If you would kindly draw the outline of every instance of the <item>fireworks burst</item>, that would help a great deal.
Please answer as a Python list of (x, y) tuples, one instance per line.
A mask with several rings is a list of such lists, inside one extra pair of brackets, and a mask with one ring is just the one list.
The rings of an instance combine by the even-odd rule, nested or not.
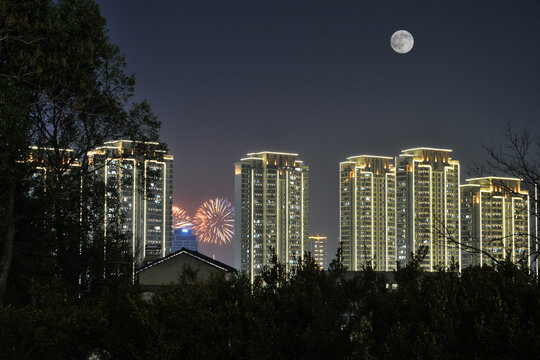
[(221, 245), (232, 241), (234, 234), (234, 209), (232, 205), (228, 200), (221, 198), (215, 198), (204, 202), (197, 211), (193, 220), (194, 224), (193, 229), (200, 242), (211, 243)]
[(173, 214), (173, 221), (172, 219), (173, 226), (173, 230), (184, 227), (188, 227), (192, 226), (191, 219), (189, 215), (187, 215), (186, 211), (183, 209), (177, 206), (173, 206), (172, 212)]

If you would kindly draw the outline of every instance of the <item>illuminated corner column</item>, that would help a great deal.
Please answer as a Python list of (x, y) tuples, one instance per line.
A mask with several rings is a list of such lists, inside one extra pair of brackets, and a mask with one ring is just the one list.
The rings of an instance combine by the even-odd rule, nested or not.
[(298, 161), (297, 159), (296, 163), (300, 162), (299, 168), (301, 169), (302, 186), (301, 193), (301, 202), (302, 200), (301, 209), (302, 213), (301, 218), (301, 226), (302, 230), (301, 237), (303, 246), (303, 250), (305, 253), (309, 235), (308, 233), (309, 225), (309, 169), (304, 166), (303, 161)]
[(242, 236), (241, 219), (244, 212), (242, 205), (242, 181), (243, 175), (241, 162), (234, 163), (234, 199), (235, 211), (234, 254), (234, 261), (235, 267), (238, 271), (242, 271)]
[[(534, 184), (534, 214), (535, 218), (534, 225), (535, 226), (534, 235), (536, 238), (536, 242), (535, 240), (536, 246), (536, 257), (534, 260), (536, 271), (536, 276), (537, 278), (539, 273), (538, 268), (538, 254), (540, 251), (540, 243), (538, 233), (538, 218), (540, 217), (538, 213), (538, 178)], [(530, 254), (530, 245), (529, 243), (529, 254)], [(531, 237), (529, 235), (529, 242), (530, 242)], [(529, 205), (527, 203), (527, 210)]]
[[(529, 203), (530, 199), (528, 194), (521, 197), (516, 197), (516, 201), (520, 202), (520, 211), (522, 214), (525, 213), (526, 221), (519, 219), (520, 229), (518, 236), (519, 236), (520, 247), (525, 246), (526, 256), (527, 265), (530, 273), (531, 269), (531, 260), (530, 255), (531, 251), (530, 234), (530, 210)], [(524, 221), (526, 224), (525, 226)], [(523, 252), (519, 251), (521, 253)]]
[(394, 258), (392, 268), (397, 270), (398, 253), (397, 242), (397, 195), (396, 191), (397, 175), (397, 170), (395, 166), (393, 172), (393, 194), (391, 199), (393, 207), (393, 216), (394, 214), (393, 220), (391, 223), (393, 226), (393, 238), (394, 254)]
[(262, 194), (260, 194), (261, 198), (262, 207), (261, 212), (262, 210), (262, 235), (263, 243), (261, 248), (263, 263), (262, 261), (262, 265), (266, 264), (267, 254), (267, 247), (266, 243), (267, 235), (266, 229), (267, 217), (267, 202), (268, 184), (266, 164), (268, 163), (268, 160), (263, 158), (261, 162), (262, 162), (261, 178), (262, 180)]
[(476, 230), (473, 234), (477, 236), (478, 240), (477, 245), (479, 250), (478, 259), (474, 264), (482, 267), (482, 260), (483, 262), (482, 255), (482, 206), (481, 191), (479, 187), (477, 192), (475, 191), (476, 198), (473, 202), (475, 205), (473, 216), (476, 216), (476, 220), (478, 223)]
[[(511, 215), (512, 225), (511, 223), (512, 231), (512, 262), (516, 263), (515, 262), (515, 218), (516, 214), (515, 209), (515, 205), (514, 200), (515, 202), (515, 197), (512, 197), (511, 202)], [(503, 219), (503, 223), (504, 225), (504, 221)]]
[(281, 173), (281, 170), (276, 170), (277, 185), (276, 186), (277, 198), (276, 219), (276, 243), (275, 247), (276, 251), (276, 256), (279, 260), (280, 252), (280, 245), (281, 216), (280, 218), (281, 210), (280, 195), (281, 181), (280, 177)]
[[(450, 161), (451, 166), (444, 166), (444, 180), (443, 184), (444, 188), (444, 254), (445, 261), (444, 262), (445, 268), (447, 268), (450, 249), (456, 247), (457, 251), (458, 271), (461, 271), (462, 265), (461, 240), (461, 192), (459, 183), (460, 175), (460, 166), (458, 162), (454, 162)], [(450, 202), (454, 202), (454, 197), (449, 196), (448, 191), (448, 186), (454, 184), (454, 182), (457, 188), (457, 204), (455, 204), (457, 208), (457, 221), (452, 215), (449, 221), (448, 212), (451, 207), (453, 216), (455, 206), (448, 206)], [(448, 238), (453, 238), (452, 246), (448, 244)], [(453, 233), (450, 231), (453, 227), (457, 227)], [(452, 257), (455, 253), (454, 250), (451, 251)], [(448, 174), (451, 169), (452, 171), (452, 176)], [(455, 187), (451, 186), (449, 187), (453, 188)]]
[[(520, 204), (520, 213), (525, 215), (527, 219), (518, 219), (520, 230), (518, 234), (519, 247), (521, 248), (525, 247), (526, 255), (527, 266), (529, 267), (529, 272), (532, 270), (530, 261), (531, 245), (530, 240), (531, 236), (530, 234), (531, 230), (530, 225), (530, 210), (529, 203), (530, 199), (528, 193), (525, 196), (525, 192), (519, 191), (523, 196), (516, 196), (516, 202)], [(520, 255), (523, 251), (519, 251)]]
[[(147, 237), (148, 225), (147, 226), (148, 221), (147, 216), (148, 212), (147, 207), (148, 207), (147, 194), (146, 190), (147, 188), (147, 168), (149, 163), (156, 164), (156, 169), (158, 165), (161, 166), (162, 185), (164, 189), (163, 194), (165, 194), (166, 188), (166, 171), (167, 173), (166, 165), (164, 161), (152, 160), (145, 160), (145, 211), (144, 222), (145, 226), (144, 235), (144, 245), (145, 251), (144, 255), (146, 254), (146, 246), (148, 241)], [(166, 235), (167, 235), (165, 230), (166, 224), (165, 215), (166, 217), (166, 197), (165, 195), (161, 202), (160, 210), (162, 211), (162, 218), (163, 222), (160, 227), (161, 233), (162, 242), (160, 252), (163, 257), (165, 253)], [(160, 179), (156, 179), (156, 185)], [(155, 200), (152, 204), (152, 206), (155, 206)], [(155, 224), (152, 230), (155, 231)], [(158, 239), (152, 239), (152, 241), (156, 241)], [(154, 207), (154, 210), (157, 210), (157, 207)], [(143, 256), (143, 259), (146, 259), (145, 256)]]
[[(384, 243), (385, 271), (389, 271), (395, 268), (390, 262), (391, 257), (394, 265), (397, 258), (397, 238), (396, 215), (396, 186), (395, 167), (392, 171), (385, 174), (384, 201), (384, 210), (385, 214), (384, 221), (384, 225), (385, 229), (384, 234)], [(390, 234), (389, 228), (394, 229)], [(388, 249), (393, 246), (392, 252)], [(390, 179), (394, 179), (391, 182)]]
[(395, 205), (394, 213), (395, 219), (395, 230), (396, 258), (396, 262), (407, 263), (407, 244), (408, 238), (407, 234), (409, 225), (407, 214), (409, 213), (407, 210), (408, 202), (405, 200), (409, 191), (409, 166), (408, 162), (400, 156), (395, 156), (394, 161), (396, 167), (394, 187)]
[(167, 237), (166, 224), (167, 224), (166, 220), (167, 210), (166, 212), (167, 206), (166, 207), (167, 201), (166, 191), (167, 187), (167, 166), (165, 162), (163, 162), (163, 175), (162, 173), (163, 181), (163, 198), (162, 202), (163, 222), (161, 229), (162, 229), (162, 247), (161, 256), (165, 258), (166, 250), (166, 235)]
[(385, 191), (384, 195), (385, 209), (384, 226), (385, 226), (384, 247), (385, 245), (384, 253), (384, 257), (385, 271), (388, 271), (388, 264), (389, 260), (388, 253), (388, 174), (385, 174)]
[(135, 278), (135, 269), (137, 261), (136, 254), (136, 233), (135, 229), (136, 223), (136, 204), (137, 206), (136, 197), (136, 183), (137, 185), (136, 178), (137, 180), (136, 173), (137, 175), (136, 166), (136, 159), (129, 159), (133, 161), (132, 173), (133, 177), (132, 200), (133, 198), (132, 221), (132, 265), (133, 277), (132, 282)]
[[(428, 220), (429, 222), (429, 230), (426, 231), (426, 227), (420, 225), (419, 233), (421, 237), (421, 245), (425, 241), (426, 235), (429, 235), (429, 270), (433, 271), (433, 255), (434, 251), (433, 230), (433, 212), (437, 209), (434, 209), (432, 196), (433, 190), (432, 177), (432, 167), (428, 164), (422, 164), (420, 160), (415, 159), (413, 163), (414, 164), (413, 169), (413, 221), (412, 220), (413, 228), (413, 247), (415, 255), (417, 251), (416, 246), (416, 234), (417, 232), (415, 226), (417, 220), (421, 223), (423, 219), (416, 219), (418, 215), (416, 211), (416, 177), (415, 173), (418, 169), (419, 173), (424, 168), (429, 168), (428, 180), (428, 186), (429, 198), (427, 207), (429, 214)], [(425, 176), (420, 176), (421, 174), (418, 175), (419, 179), (425, 181)], [(426, 210), (423, 206), (419, 205), (419, 211)], [(422, 202), (422, 196), (418, 195)]]
[(370, 173), (371, 183), (371, 193), (370, 197), (371, 209), (370, 211), (371, 215), (371, 227), (370, 225), (371, 231), (371, 258), (370, 263), (371, 261), (371, 266), (373, 269), (374, 263), (374, 249), (375, 245), (374, 232), (375, 223), (374, 222), (374, 199), (373, 194), (374, 196), (374, 176), (373, 172)]
[(301, 255), (303, 258), (304, 254), (304, 174), (302, 171), (301, 176), (301, 189), (300, 204), (301, 216), (300, 214), (301, 226), (301, 232), (300, 236), (301, 248)]
[(250, 234), (250, 260), (251, 264), (250, 267), (250, 271), (251, 283), (253, 283), (254, 279), (254, 201), (255, 203), (254, 194), (254, 170), (252, 167), (251, 172), (251, 209)]
[[(531, 246), (530, 239), (531, 241), (530, 228), (530, 199), (528, 195), (527, 196), (526, 200), (527, 208), (527, 230), (526, 234), (527, 238), (527, 261), (529, 268), (529, 273), (531, 270)], [(535, 201), (536, 199), (536, 193), (535, 194)], [(537, 233), (534, 235), (538, 236)], [(536, 212), (536, 216), (538, 216), (537, 214)], [(538, 219), (538, 217), (535, 218)], [(536, 187), (535, 190), (536, 191)]]
[(357, 215), (357, 209), (358, 205), (357, 196), (358, 180), (359, 176), (358, 175), (358, 169), (360, 168), (355, 166), (354, 175), (354, 179), (353, 184), (354, 188), (353, 193), (354, 191), (354, 204), (352, 213), (353, 233), (354, 234), (353, 239), (353, 247), (354, 249), (352, 259), (354, 262), (354, 271), (358, 271), (358, 254), (357, 245), (358, 239), (357, 232), (358, 234), (357, 223), (358, 222)]
[(339, 184), (339, 199), (338, 208), (340, 213), (339, 230), (338, 244), (338, 248), (342, 248), (342, 216), (343, 218), (342, 211), (342, 205), (343, 201), (342, 192), (342, 175), (341, 162), (340, 165), (338, 176)]
[[(434, 250), (433, 228), (434, 224), (433, 223), (433, 211), (434, 213), (433, 204), (433, 178), (432, 169), (431, 165), (425, 165), (429, 167), (429, 201), (430, 205), (429, 224), (430, 224), (429, 228), (430, 240), (430, 271), (433, 271), (433, 248)], [(437, 253), (439, 253), (440, 249), (437, 249)]]
[(483, 204), (484, 199), (483, 196), (484, 191), (480, 190), (478, 194), (479, 198), (479, 246), (480, 254), (479, 252), (480, 262), (480, 267), (483, 267), (483, 254), (484, 250), (483, 245)]
[(144, 190), (143, 211), (143, 234), (142, 255), (143, 262), (146, 256), (146, 252), (147, 232), (147, 162), (148, 161), (144, 160)]
[(286, 190), (285, 199), (285, 253), (285, 257), (286, 269), (288, 270), (290, 266), (289, 265), (289, 250), (290, 252), (289, 243), (289, 225), (290, 227), (289, 218), (289, 208), (290, 204), (289, 197), (289, 185), (290, 187), (289, 178), (289, 173), (287, 169), (285, 171), (285, 192)]
[(483, 241), (482, 234), (482, 198), (482, 191), (479, 185), (474, 191), (473, 206), (474, 206), (472, 215), (473, 223), (476, 226), (473, 233), (477, 242), (472, 244), (477, 245), (479, 252), (475, 258), (474, 256), (474, 265), (482, 266), (483, 259), (482, 252)]
[[(503, 250), (504, 258), (506, 258), (507, 250), (507, 243), (508, 239), (506, 226), (507, 218), (507, 210), (505, 201), (503, 196), (493, 196), (493, 198), (500, 198), (502, 205), (502, 234)], [(514, 199), (512, 196), (510, 206), (511, 225), (510, 223), (511, 231), (511, 261), (514, 262), (514, 255), (515, 236), (514, 238), (515, 230), (515, 225), (514, 220), (515, 214)]]
[(163, 155), (163, 160), (166, 166), (167, 170), (167, 174), (166, 178), (167, 180), (165, 188), (165, 198), (164, 203), (166, 216), (166, 220), (164, 224), (165, 228), (166, 243), (165, 256), (169, 255), (172, 250), (173, 225), (172, 220), (173, 194), (173, 185), (174, 156), (169, 154)]
[(355, 162), (347, 161), (339, 163), (339, 203), (338, 203), (340, 215), (339, 224), (339, 234), (340, 244), (339, 244), (343, 251), (343, 261), (349, 269), (354, 270), (354, 225), (353, 221), (355, 204), (354, 193), (355, 181), (354, 183), (356, 169), (354, 167)]
[[(131, 212), (131, 244), (132, 266), (132, 281), (136, 280), (135, 279), (135, 273), (137, 260), (136, 255), (136, 208), (137, 204), (136, 195), (136, 181), (137, 177), (136, 164), (136, 160), (132, 158), (122, 158), (121, 161), (122, 165), (124, 162), (133, 163), (131, 170), (131, 176), (132, 180), (131, 185), (131, 203), (132, 207)], [(122, 173), (122, 166), (120, 166), (120, 170)], [(122, 177), (120, 175), (120, 180)]]
[(458, 201), (457, 205), (458, 213), (458, 240), (457, 245), (458, 243), (458, 254), (459, 272), (461, 272), (462, 268), (462, 257), (461, 240), (462, 242), (461, 233), (461, 198), (460, 183), (461, 179), (460, 170), (460, 165), (458, 162), (457, 167), (458, 171), (457, 180), (457, 189)]
[(397, 181), (397, 163), (395, 163), (396, 165), (394, 180), (394, 237), (395, 257), (396, 267), (397, 269), (397, 264), (399, 260), (398, 255), (398, 242), (397, 221)]
[[(397, 193), (398, 185), (398, 167), (399, 165), (397, 157), (394, 157), (395, 170), (394, 187), (394, 231), (395, 235), (394, 239), (395, 247), (395, 256), (396, 268), (399, 261), (399, 256), (398, 256), (400, 244), (398, 242), (398, 236), (401, 236), (401, 234), (398, 235), (398, 191)], [(405, 179), (408, 179), (408, 174), (407, 167), (405, 167), (406, 175)], [(405, 183), (406, 185), (406, 180)]]
[(443, 231), (444, 241), (444, 252), (443, 250), (444, 258), (444, 264), (445, 270), (448, 266), (447, 261), (448, 256), (447, 249), (448, 244), (447, 239), (447, 237), (451, 235), (448, 229), (447, 212), (447, 202), (448, 198), (447, 181), (447, 168), (445, 165), (444, 170), (443, 186), (443, 190), (444, 198), (443, 196), (444, 208), (444, 227)]
[[(104, 243), (103, 252), (104, 260), (106, 260), (107, 256), (107, 237), (108, 215), (108, 204), (107, 200), (108, 194), (107, 188), (108, 184), (108, 164), (110, 159), (106, 157), (104, 167), (104, 184), (105, 188), (104, 211)], [(104, 278), (106, 275), (105, 270), (104, 268), (103, 274)]]
[[(531, 271), (531, 249), (530, 206), (530, 199), (528, 191), (519, 190), (521, 179), (514, 179), (515, 192), (510, 192), (509, 196), (512, 196), (512, 215), (513, 257), (514, 264), (517, 262), (516, 253), (522, 254), (524, 251), (526, 254), (526, 259), (529, 272)], [(521, 214), (518, 220), (516, 217), (518, 214)], [(517, 231), (517, 240), (515, 234)], [(518, 245), (515, 241), (519, 241)], [(516, 251), (516, 246), (519, 250)], [(519, 208), (517, 211), (518, 206), (519, 204)], [(523, 218), (524, 215), (526, 219)]]
[[(411, 249), (406, 253), (408, 257), (411, 252), (416, 255), (416, 243), (415, 239), (416, 235), (415, 227), (416, 211), (416, 205), (415, 182), (415, 175), (416, 171), (415, 160), (413, 160), (412, 167), (412, 189), (411, 194), (412, 214), (410, 214), (410, 218), (412, 218), (412, 221), (410, 221), (412, 234), (411, 239)], [(407, 238), (407, 243), (409, 240)]]

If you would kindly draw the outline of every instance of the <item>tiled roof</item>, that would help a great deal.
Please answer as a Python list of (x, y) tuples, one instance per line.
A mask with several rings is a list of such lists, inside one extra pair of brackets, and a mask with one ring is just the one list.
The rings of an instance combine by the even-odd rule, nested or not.
[(195, 258), (199, 260), (207, 263), (221, 270), (228, 272), (236, 272), (236, 269), (228, 265), (202, 254), (197, 251), (190, 250), (185, 248), (178, 251), (149, 264), (137, 270), (136, 273), (137, 274), (147, 269), (159, 264), (172, 258), (182, 254), (186, 254)]

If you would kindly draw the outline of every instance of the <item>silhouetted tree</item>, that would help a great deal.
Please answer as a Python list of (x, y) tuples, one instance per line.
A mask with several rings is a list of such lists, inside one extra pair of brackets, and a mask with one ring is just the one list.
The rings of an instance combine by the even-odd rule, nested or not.
[[(90, 191), (80, 199), (80, 177), (88, 175), (87, 152), (111, 138), (123, 138), (143, 140), (156, 140), (159, 124), (146, 102), (132, 103), (135, 79), (126, 73), (126, 63), (118, 48), (109, 41), (105, 27), (105, 22), (96, 3), (90, 0), (37, 0), (23, 1), (7, 0), (0, 3), (0, 138), (4, 146), (0, 160), (1, 197), (0, 206), (0, 301), (2, 301), (17, 239), (23, 227), (30, 223), (42, 231), (32, 236), (46, 239), (45, 244), (52, 245), (47, 250), (55, 255), (55, 270), (73, 289), (80, 282), (81, 242), (89, 234), (81, 226), (80, 215), (93, 201), (89, 199), (92, 194), (99, 194), (89, 182), (83, 183)], [(35, 187), (35, 164), (29, 162), (29, 144), (44, 150), (42, 166), (46, 168), (45, 192), (35, 193), (29, 200), (26, 191)], [(46, 196), (45, 208), (35, 209), (37, 195)], [(35, 211), (45, 213), (40, 219)], [(65, 149), (73, 150), (67, 157)], [(28, 205), (28, 201), (35, 201), (33, 206)]]

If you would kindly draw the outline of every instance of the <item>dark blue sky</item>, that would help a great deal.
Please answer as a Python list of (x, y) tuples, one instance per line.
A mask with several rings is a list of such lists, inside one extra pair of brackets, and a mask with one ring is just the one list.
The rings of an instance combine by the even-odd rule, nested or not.
[[(113, 42), (119, 45), (126, 56), (129, 70), (137, 77), (137, 97), (149, 101), (162, 122), (161, 140), (167, 144), (174, 157), (174, 202), (193, 213), (201, 202), (211, 197), (220, 196), (233, 200), (233, 163), (249, 152), (265, 150), (295, 152), (311, 167), (310, 233), (329, 236), (332, 256), (337, 246), (339, 213), (338, 202), (338, 163), (349, 156), (363, 154), (395, 156), (404, 148), (423, 146), (454, 149), (453, 158), (461, 160), (464, 176), (473, 165), (487, 158), (481, 144), (503, 144), (505, 123), (509, 121), (517, 130), (525, 126), (536, 136), (540, 133), (540, 2), (534, 1), (301, 1), (115, 1), (99, 1)], [(411, 52), (404, 55), (396, 54), (389, 45), (390, 36), (398, 29), (406, 29), (414, 35), (415, 45)], [(201, 246), (201, 251), (232, 264), (232, 245), (221, 249)]]

